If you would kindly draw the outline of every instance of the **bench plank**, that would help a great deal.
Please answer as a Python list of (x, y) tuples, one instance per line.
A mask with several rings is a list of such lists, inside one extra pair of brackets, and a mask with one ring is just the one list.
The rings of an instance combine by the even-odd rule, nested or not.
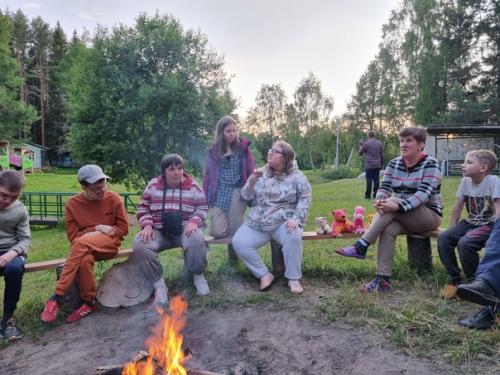
[[(38, 262), (28, 263), (25, 266), (25, 272), (33, 272), (45, 270), (55, 269), (63, 265), (65, 261), (65, 258), (58, 259)], [(333, 239), (330, 234), (318, 234), (313, 231), (307, 231), (302, 234), (302, 240), (322, 240)], [(222, 238), (216, 239), (211, 236), (205, 236), (205, 241), (207, 245), (224, 244), (230, 244), (232, 239), (231, 237)], [(116, 256), (110, 259), (130, 257), (134, 249), (120, 249)], [(439, 233), (445, 229), (439, 228), (438, 230), (419, 235), (414, 236), (418, 238), (425, 238), (427, 237), (436, 238)], [(361, 234), (353, 233), (344, 233), (340, 239), (359, 238)]]
[[(55, 269), (63, 265), (66, 259), (67, 258), (61, 258), (59, 259), (45, 261), (29, 263), (25, 264), (25, 272), (33, 272), (45, 270)], [(120, 249), (116, 256), (110, 259), (122, 258), (130, 256), (134, 249)], [(101, 260), (96, 260), (99, 261)]]

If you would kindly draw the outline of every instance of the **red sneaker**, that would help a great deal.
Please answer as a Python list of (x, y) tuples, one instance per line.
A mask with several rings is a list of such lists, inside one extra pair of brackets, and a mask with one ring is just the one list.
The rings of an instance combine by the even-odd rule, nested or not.
[(52, 300), (48, 300), (40, 316), (40, 318), (43, 322), (48, 323), (55, 321), (59, 310), (59, 305), (56, 301), (51, 299)]
[(69, 315), (66, 321), (68, 323), (72, 323), (77, 321), (85, 317), (89, 314), (97, 310), (97, 306), (95, 305), (91, 306), (84, 302), (81, 306)]

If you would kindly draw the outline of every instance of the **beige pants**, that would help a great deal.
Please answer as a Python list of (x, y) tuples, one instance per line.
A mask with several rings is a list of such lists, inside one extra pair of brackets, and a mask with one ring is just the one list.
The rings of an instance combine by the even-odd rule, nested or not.
[(235, 235), (234, 234), (241, 225), (243, 221), (243, 217), (247, 204), (247, 202), (241, 200), (240, 188), (238, 188), (233, 190), (231, 200), (231, 204), (229, 209), (227, 212), (217, 207), (212, 207), (210, 211), (210, 235), (216, 238), (221, 238), (231, 236)]
[[(422, 205), (417, 208), (406, 213), (392, 212), (382, 214), (377, 213), (374, 218), (372, 223), (368, 230), (362, 237), (366, 241), (372, 244), (378, 239), (377, 270), (377, 274), (391, 276), (392, 272), (393, 257), (395, 252), (395, 247), (396, 237), (401, 234), (422, 233), (437, 229), (441, 223), (442, 218), (434, 211)], [(397, 198), (389, 198), (397, 202), (402, 201)]]

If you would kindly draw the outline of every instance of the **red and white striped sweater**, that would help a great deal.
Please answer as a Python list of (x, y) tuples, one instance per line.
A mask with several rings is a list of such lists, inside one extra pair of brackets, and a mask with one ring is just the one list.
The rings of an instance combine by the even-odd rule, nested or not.
[[(180, 190), (178, 187), (174, 189), (169, 186), (165, 187), (162, 177), (159, 176), (152, 179), (148, 184), (141, 198), (137, 212), (137, 216), (141, 229), (148, 225), (152, 225), (156, 229), (162, 228), (162, 206), (163, 192), (166, 187), (165, 202), (165, 213), (179, 211), (180, 195)], [(202, 189), (190, 175), (184, 173), (184, 180), (182, 184), (182, 217), (183, 227), (188, 222), (196, 223), (200, 228), (204, 227), (208, 212), (208, 206), (206, 197)]]

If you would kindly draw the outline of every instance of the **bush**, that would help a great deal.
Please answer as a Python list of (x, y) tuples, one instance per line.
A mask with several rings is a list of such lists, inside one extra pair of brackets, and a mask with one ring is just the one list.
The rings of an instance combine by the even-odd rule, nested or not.
[(362, 172), (359, 168), (355, 167), (349, 167), (344, 165), (340, 165), (338, 169), (332, 168), (328, 168), (321, 172), (321, 176), (326, 179), (331, 180), (337, 180), (347, 178), (354, 178), (358, 176)]

